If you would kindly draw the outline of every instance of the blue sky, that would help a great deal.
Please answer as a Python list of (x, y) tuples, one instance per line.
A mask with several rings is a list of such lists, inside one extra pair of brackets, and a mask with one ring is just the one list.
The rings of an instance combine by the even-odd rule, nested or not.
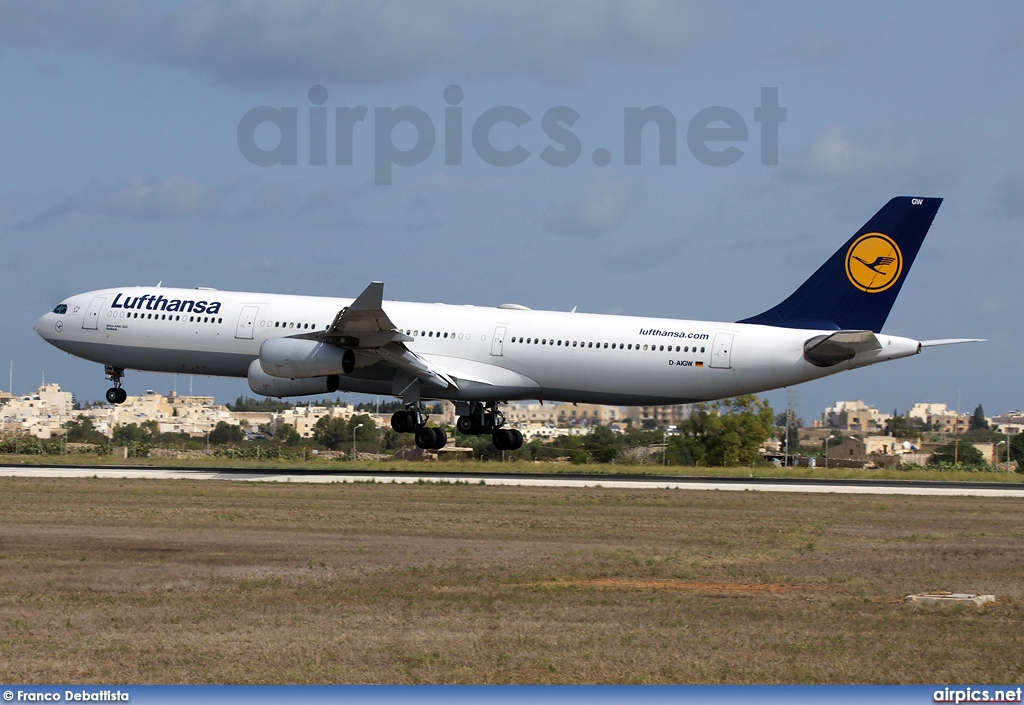
[[(354, 297), (372, 279), (384, 280), (388, 298), (487, 305), (514, 302), (540, 308), (733, 321), (760, 312), (785, 297), (894, 194), (946, 198), (884, 331), (915, 338), (984, 337), (989, 343), (943, 349), (795, 388), (800, 415), (811, 420), (836, 399), (862, 399), (886, 411), (929, 400), (994, 412), (1024, 407), (1016, 364), (1024, 336), (1016, 322), (1024, 220), (1024, 98), (1019, 78), (1024, 59), (1024, 6), (1018, 2), (944, 3), (515, 2), (139, 2), (103, 2), (6, 2), (0, 6), (0, 222), (4, 248), (0, 269), (6, 312), (0, 320), (0, 362), (13, 361), (15, 391), (34, 389), (44, 374), (84, 400), (99, 399), (107, 385), (98, 365), (67, 357), (33, 334), (33, 320), (68, 294), (116, 285), (152, 284)], [(375, 184), (376, 108), (422, 110), (436, 130), (436, 142), (419, 165), (393, 167), (391, 185)], [(256, 166), (239, 150), (238, 129), (244, 114), (259, 106), (297, 109), (297, 165)], [(713, 105), (736, 112), (749, 133), (732, 165), (711, 167), (691, 154), (686, 137), (691, 119)], [(624, 164), (624, 110), (652, 106), (667, 108), (677, 122), (676, 164), (661, 165), (652, 127), (645, 130), (641, 165)], [(494, 126), (490, 141), (497, 149), (526, 148), (530, 156), (516, 166), (495, 166), (478, 156), (470, 135), (477, 119), (498, 105), (518, 108), (530, 122)], [(574, 109), (581, 156), (566, 166), (552, 166), (540, 157), (545, 147), (562, 148), (541, 125), (545, 112), (558, 105)], [(778, 125), (778, 165), (763, 165), (760, 125), (753, 117), (764, 87), (775, 87), (787, 118)], [(462, 165), (445, 164), (445, 88), (462, 90)], [(310, 88), (326, 88), (327, 165), (310, 165)], [(335, 164), (334, 109), (358, 106), (369, 112), (353, 131), (352, 165)], [(194, 379), (193, 389), (229, 401), (250, 391), (243, 380)], [(129, 373), (129, 391), (172, 389), (173, 377)], [(421, 135), (407, 123), (384, 135), (397, 150), (412, 149)], [(261, 150), (274, 148), (278, 133), (264, 124), (253, 135)], [(609, 164), (594, 164), (597, 148), (608, 149)], [(775, 407), (785, 407), (785, 391), (769, 395)]]

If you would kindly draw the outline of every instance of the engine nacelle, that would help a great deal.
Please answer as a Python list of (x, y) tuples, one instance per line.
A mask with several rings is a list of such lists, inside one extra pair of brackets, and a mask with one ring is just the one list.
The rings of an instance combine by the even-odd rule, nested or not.
[(259, 395), (273, 397), (281, 397), (311, 395), (333, 393), (338, 390), (340, 383), (339, 375), (334, 375), (297, 379), (281, 378), (266, 374), (261, 367), (259, 360), (254, 360), (250, 365), (247, 376), (250, 389)]
[(351, 373), (355, 366), (355, 355), (353, 351), (317, 341), (291, 338), (273, 338), (267, 340), (261, 345), (259, 360), (261, 370), (272, 377), (295, 379), (320, 377)]

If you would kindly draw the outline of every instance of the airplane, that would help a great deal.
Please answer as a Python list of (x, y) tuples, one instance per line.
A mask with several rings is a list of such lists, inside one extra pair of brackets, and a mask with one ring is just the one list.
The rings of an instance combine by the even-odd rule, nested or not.
[(395, 431), (414, 434), (417, 447), (439, 449), (448, 441), (444, 429), (429, 426), (423, 400), (451, 400), (456, 406), (458, 432), (469, 435), (489, 434), (498, 450), (514, 450), (522, 446), (523, 434), (507, 425), (499, 404), (528, 399), (619, 405), (668, 405), (712, 400), (776, 389), (881, 362), (915, 355), (927, 347), (980, 340), (956, 339), (921, 341), (880, 332), (943, 199), (896, 196), (885, 205), (788, 298), (760, 314), (732, 323), (534, 310), (513, 303), (492, 307), (385, 301), (383, 283), (374, 281), (354, 299), (161, 287), (116, 287), (71, 296), (38, 319), (34, 329), (45, 341), (70, 354), (104, 365), (111, 386), (106, 401), (118, 405), (128, 398), (122, 385), (125, 369), (246, 378), (253, 393), (273, 397), (316, 395), (341, 391), (400, 397), (404, 406), (390, 418)]

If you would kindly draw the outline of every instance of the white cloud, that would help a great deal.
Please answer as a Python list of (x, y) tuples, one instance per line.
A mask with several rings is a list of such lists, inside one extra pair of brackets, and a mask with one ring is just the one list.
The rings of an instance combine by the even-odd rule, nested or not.
[(193, 0), (163, 11), (152, 4), (122, 0), (89, 3), (13, 0), (0, 5), (0, 42), (18, 45), (51, 45), (118, 54), (145, 55), (154, 60), (195, 68), (227, 83), (248, 85), (284, 80), (371, 83), (406, 82), (433, 72), (452, 72), (459, 75), (528, 73), (558, 80), (577, 80), (595, 61), (616, 59), (642, 65), (671, 66), (685, 60), (695, 50), (730, 35), (737, 23), (734, 11), (720, 3), (660, 0), (551, 3), (533, 0), (510, 4), (482, 3), (471, 0), (442, 0), (430, 3), (396, 0), (374, 2), (305, 0), (227, 0), (218, 4)]
[(804, 150), (784, 161), (779, 176), (799, 183), (825, 187), (830, 191), (829, 196), (843, 216), (851, 216), (878, 206), (890, 197), (900, 195), (940, 196), (959, 181), (964, 171), (958, 148), (946, 141), (932, 140), (906, 132), (891, 125), (885, 125), (869, 145), (857, 143), (849, 135), (845, 126), (837, 123), (829, 126), (816, 135)]
[(631, 246), (628, 250), (616, 253), (605, 261), (604, 265), (606, 270), (613, 273), (632, 274), (657, 268), (678, 257), (683, 252), (684, 244), (682, 240), (676, 239), (655, 243)]
[(95, 184), (88, 186), (57, 204), (43, 210), (20, 225), (29, 228), (43, 226), (66, 217), (84, 215), (143, 220), (177, 220), (210, 217), (219, 212), (224, 198), (224, 190), (210, 189), (191, 177), (176, 175), (160, 180), (147, 175), (140, 174), (132, 177), (125, 183), (111, 187)]
[(551, 231), (561, 234), (588, 237), (593, 237), (613, 230), (620, 226), (637, 194), (637, 188), (633, 179), (620, 179), (616, 180), (597, 180), (566, 202), (553, 205), (547, 212), (546, 219), (547, 226)]

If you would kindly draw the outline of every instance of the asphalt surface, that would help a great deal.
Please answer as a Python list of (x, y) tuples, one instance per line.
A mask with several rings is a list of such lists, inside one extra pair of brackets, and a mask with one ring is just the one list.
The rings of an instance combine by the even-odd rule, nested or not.
[(293, 469), (262, 471), (245, 468), (148, 467), (144, 466), (52, 466), (0, 464), (0, 476), (43, 477), (84, 477), (174, 479), (208, 479), (242, 481), (321, 483), (357, 482), (404, 483), (430, 482), (479, 484), (502, 486), (595, 487), (630, 489), (662, 489), (820, 493), (955, 496), (992, 496), (1024, 498), (1024, 484), (1013, 483), (795, 478), (755, 478), (573, 473), (514, 473), (488, 472), (456, 473), (427, 470), (422, 471), (298, 470)]

